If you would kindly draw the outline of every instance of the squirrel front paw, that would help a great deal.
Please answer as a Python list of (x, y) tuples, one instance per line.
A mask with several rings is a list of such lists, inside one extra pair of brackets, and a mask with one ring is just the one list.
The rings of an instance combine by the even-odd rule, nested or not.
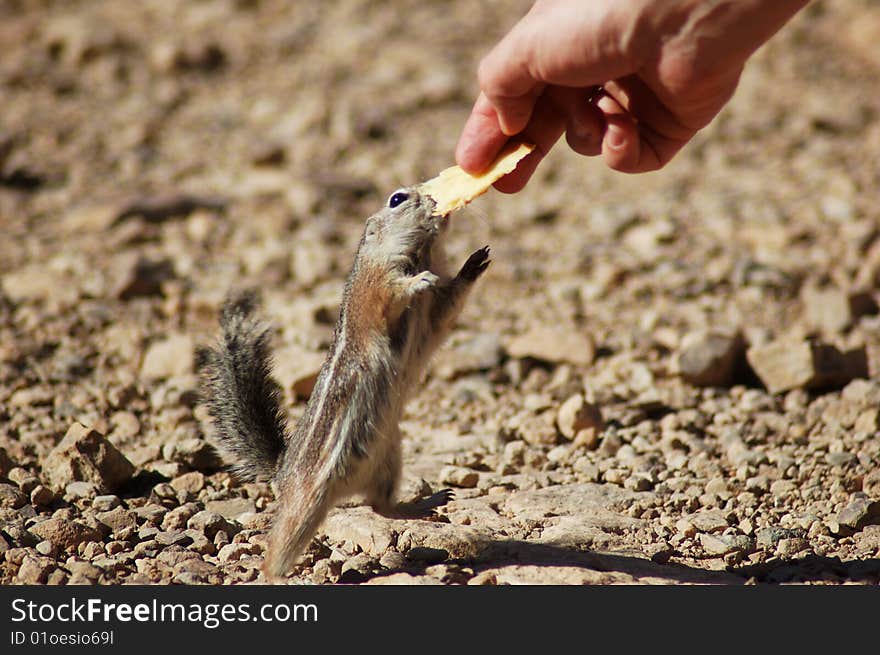
[(457, 277), (471, 282), (476, 280), (487, 268), (490, 263), (489, 256), (490, 252), (489, 245), (484, 247), (472, 253), (461, 269)]
[(438, 276), (430, 271), (424, 271), (412, 277), (409, 282), (409, 290), (410, 294), (415, 295), (436, 287), (440, 280)]

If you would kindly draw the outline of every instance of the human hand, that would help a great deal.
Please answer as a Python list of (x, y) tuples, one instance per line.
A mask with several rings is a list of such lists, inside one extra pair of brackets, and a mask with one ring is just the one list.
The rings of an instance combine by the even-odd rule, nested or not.
[(595, 0), (587, 3), (574, 0), (538, 0), (527, 14), (482, 61), (478, 75), (481, 92), (459, 138), (455, 158), (463, 169), (476, 174), (486, 168), (513, 134), (536, 144), (536, 148), (514, 171), (494, 184), (498, 190), (512, 193), (520, 190), (564, 131), (568, 145), (581, 155), (600, 155), (611, 169), (632, 173), (661, 169), (700, 129), (710, 123), (734, 93), (746, 60), (809, 0)]

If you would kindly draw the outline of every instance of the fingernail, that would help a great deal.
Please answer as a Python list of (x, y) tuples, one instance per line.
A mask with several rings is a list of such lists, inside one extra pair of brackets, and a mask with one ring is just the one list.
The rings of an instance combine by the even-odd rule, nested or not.
[(625, 134), (623, 130), (613, 125), (609, 125), (606, 134), (606, 141), (611, 148), (618, 149), (622, 148), (625, 143)]

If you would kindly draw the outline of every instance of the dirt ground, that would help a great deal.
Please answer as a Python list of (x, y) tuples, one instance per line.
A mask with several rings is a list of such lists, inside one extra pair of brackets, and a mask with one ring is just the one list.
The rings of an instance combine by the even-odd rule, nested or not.
[[(753, 59), (730, 106), (664, 172), (627, 177), (558, 147), (519, 195), (488, 194), (456, 216), (449, 250), (455, 261), (490, 243), (494, 261), (404, 416), (406, 491), (454, 487), (457, 498), (432, 521), (390, 521), (354, 503), (331, 514), (291, 581), (307, 583), (868, 583), (880, 582), (880, 325), (875, 294), (880, 275), (880, 9), (870, 0), (816, 1)], [(0, 583), (257, 583), (274, 499), (267, 485), (236, 482), (205, 444), (195, 392), (192, 347), (215, 337), (217, 308), (232, 287), (258, 286), (277, 333), (278, 371), (294, 418), (303, 411), (302, 393), (329, 339), (343, 281), (364, 221), (395, 188), (429, 178), (451, 163), (454, 144), (475, 95), (478, 60), (527, 8), (527, 1), (418, 1), (295, 3), (278, 0), (6, 1), (0, 11)]]

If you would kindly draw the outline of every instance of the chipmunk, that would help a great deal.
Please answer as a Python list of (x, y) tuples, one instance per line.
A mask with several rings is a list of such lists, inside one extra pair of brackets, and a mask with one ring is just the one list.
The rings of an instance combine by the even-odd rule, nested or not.
[(283, 576), (296, 563), (332, 506), (351, 495), (363, 494), (374, 511), (389, 518), (423, 518), (452, 499), (448, 488), (409, 505), (394, 502), (401, 471), (401, 438), (399, 422), (407, 397), (416, 386), (429, 358), (447, 336), (471, 288), (490, 263), (488, 246), (473, 252), (455, 276), (447, 274), (443, 245), (449, 217), (434, 215), (435, 201), (414, 186), (393, 192), (384, 208), (368, 219), (343, 294), (341, 310), (330, 346), (305, 412), (293, 431), (289, 433), (278, 384), (272, 379), (268, 328), (256, 318), (257, 296), (248, 292), (231, 295), (221, 310), (222, 341), (214, 348), (202, 347), (197, 352), (203, 400), (212, 419), (215, 439), (245, 479), (269, 479), (275, 484), (278, 506), (266, 554), (265, 571), (269, 578)]

